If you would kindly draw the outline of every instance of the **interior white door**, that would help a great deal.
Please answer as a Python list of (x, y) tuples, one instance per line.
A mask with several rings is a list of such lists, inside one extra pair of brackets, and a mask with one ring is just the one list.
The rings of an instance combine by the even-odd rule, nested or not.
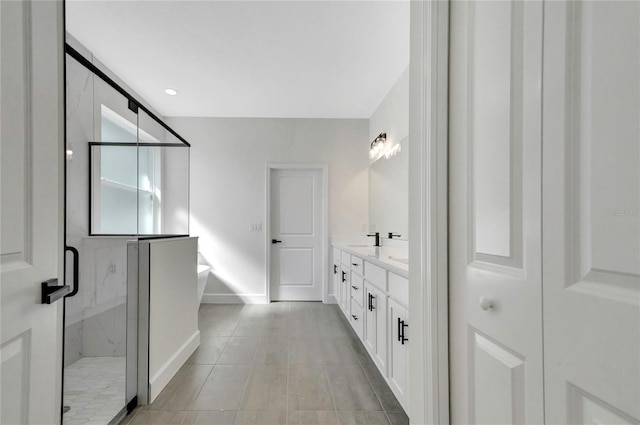
[(1, 242), (0, 265), (1, 332), (0, 351), (1, 367), (0, 424), (52, 424), (60, 422), (62, 357), (62, 301), (41, 305), (41, 282), (62, 276), (62, 204), (61, 200), (63, 139), (62, 110), (63, 79), (62, 75), (63, 45), (62, 2), (20, 1), (1, 1), (0, 5), (1, 97), (0, 131), (1, 143)]
[(542, 3), (537, 1), (463, 1), (451, 3), (450, 39), (450, 185), (449, 226), (450, 238), (450, 403), (452, 424), (517, 424), (543, 422), (543, 381), (541, 263), (541, 121)]
[(323, 183), (322, 171), (317, 169), (271, 169), (270, 219), (271, 245), (271, 270), (270, 294), (271, 300), (323, 301), (324, 228)]
[(545, 409), (547, 423), (592, 424), (640, 424), (640, 68), (640, 2), (590, 2), (549, 2), (545, 5), (543, 143), (543, 265), (544, 301)]

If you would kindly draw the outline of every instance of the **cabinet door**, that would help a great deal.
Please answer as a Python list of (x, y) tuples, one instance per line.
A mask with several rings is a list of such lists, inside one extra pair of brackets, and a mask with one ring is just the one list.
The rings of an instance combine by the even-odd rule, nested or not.
[(373, 297), (375, 297), (375, 290), (367, 281), (365, 284), (365, 303), (364, 307), (365, 311), (364, 342), (367, 349), (375, 359), (377, 346), (376, 342), (378, 322), (377, 321), (377, 310), (375, 309)]
[(389, 299), (389, 310), (391, 344), (390, 351), (388, 381), (392, 390), (403, 407), (407, 410), (407, 386), (408, 348), (409, 330), (407, 321), (408, 317), (406, 309), (391, 299)]
[(372, 308), (375, 314), (376, 327), (375, 330), (376, 334), (375, 339), (375, 352), (374, 359), (383, 375), (387, 376), (387, 359), (388, 339), (387, 304), (388, 296), (378, 289), (374, 288), (373, 287)]
[(350, 299), (349, 286), (349, 268), (341, 265), (340, 272), (340, 305), (343, 312), (349, 319), (349, 303)]
[(338, 304), (340, 306), (340, 294), (341, 296), (340, 289), (340, 284), (341, 272), (339, 264), (334, 255), (334, 263), (332, 264), (332, 268), (331, 272), (333, 277), (333, 285), (332, 290)]

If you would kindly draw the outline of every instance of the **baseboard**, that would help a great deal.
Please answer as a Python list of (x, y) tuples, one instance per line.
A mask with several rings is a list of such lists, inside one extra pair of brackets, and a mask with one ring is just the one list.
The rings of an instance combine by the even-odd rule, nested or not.
[(265, 294), (225, 294), (205, 293), (203, 295), (201, 303), (206, 304), (265, 304), (267, 303)]
[(327, 304), (338, 304), (338, 302), (336, 296), (333, 294), (329, 294), (327, 298)]
[(196, 330), (194, 333), (160, 369), (149, 381), (149, 405), (156, 398), (175, 374), (179, 370), (198, 347), (200, 344), (200, 331)]

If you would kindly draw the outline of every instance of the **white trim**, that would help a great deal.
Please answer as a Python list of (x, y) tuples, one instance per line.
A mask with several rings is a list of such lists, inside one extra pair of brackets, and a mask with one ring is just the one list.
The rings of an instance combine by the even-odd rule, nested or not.
[(198, 347), (200, 344), (200, 332), (198, 329), (174, 354), (159, 370), (154, 376), (149, 379), (149, 404), (151, 404), (177, 372), (185, 363), (188, 359)]
[(323, 256), (322, 265), (322, 283), (323, 303), (328, 303), (328, 282), (329, 276), (328, 271), (328, 253), (330, 248), (328, 234), (328, 219), (329, 203), (328, 188), (329, 184), (328, 177), (329, 173), (327, 164), (309, 164), (287, 163), (266, 163), (266, 184), (265, 241), (266, 263), (265, 291), (267, 304), (271, 302), (270, 285), (271, 261), (271, 231), (270, 227), (271, 217), (270, 192), (271, 194), (271, 170), (317, 170), (321, 172), (322, 178), (322, 198), (323, 206), (322, 229), (322, 252)]
[(267, 298), (265, 294), (226, 294), (204, 293), (202, 297), (201, 304), (264, 304), (268, 303)]
[(409, 321), (411, 325), (409, 371), (409, 416), (412, 424), (449, 424), (448, 333), (448, 228), (447, 216), (448, 190), (447, 184), (448, 162), (448, 28), (449, 0), (432, 1), (411, 1), (410, 120), (410, 235), (410, 290)]

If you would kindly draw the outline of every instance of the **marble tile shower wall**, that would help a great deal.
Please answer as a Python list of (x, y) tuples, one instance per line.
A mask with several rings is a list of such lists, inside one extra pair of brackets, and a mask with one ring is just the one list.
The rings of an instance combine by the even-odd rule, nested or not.
[[(80, 289), (78, 295), (66, 301), (65, 334), (65, 366), (85, 356), (125, 356), (126, 300), (126, 244), (130, 237), (89, 237), (89, 147), (88, 142), (100, 139), (100, 129), (95, 124), (100, 122), (100, 102), (95, 102), (96, 90), (100, 92), (92, 73), (72, 59), (67, 58), (67, 149), (73, 152), (67, 156), (67, 197), (66, 220), (67, 225), (66, 244), (78, 249), (80, 257)], [(67, 273), (67, 284), (72, 285), (71, 273)], [(69, 262), (66, 270), (71, 270)]]
[(79, 247), (80, 259), (80, 290), (76, 296), (67, 300), (66, 313), (65, 356), (65, 365), (70, 364), (82, 357), (125, 356), (126, 330), (126, 270), (127, 266), (126, 253), (126, 243), (129, 238), (109, 237), (84, 237)]

